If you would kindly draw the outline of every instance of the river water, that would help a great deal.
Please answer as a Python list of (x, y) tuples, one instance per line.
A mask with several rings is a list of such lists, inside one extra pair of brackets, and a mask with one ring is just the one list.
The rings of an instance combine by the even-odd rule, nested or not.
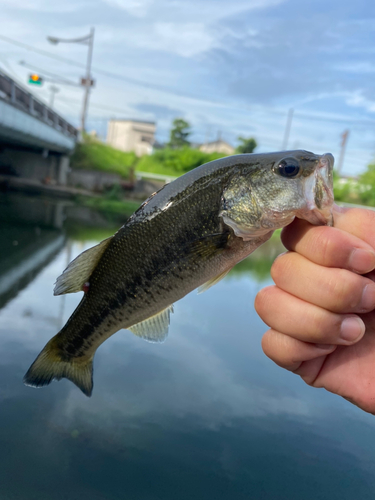
[(123, 329), (103, 344), (95, 356), (94, 395), (87, 399), (70, 381), (64, 380), (38, 390), (23, 386), (22, 377), (43, 346), (64, 324), (80, 300), (80, 294), (54, 297), (52, 291), (55, 279), (76, 255), (113, 233), (126, 219), (95, 213), (66, 202), (0, 194), (0, 499), (181, 500), (249, 500), (375, 499), (375, 417), (366, 414), (339, 397), (307, 386), (296, 376), (279, 368), (263, 355), (260, 345), (261, 337), (266, 328), (253, 309), (254, 297), (260, 288), (270, 283), (269, 270), (272, 260), (283, 249), (278, 241), (272, 241), (235, 268), (223, 281), (203, 294), (192, 293), (176, 304), (167, 341), (161, 345), (146, 343)]

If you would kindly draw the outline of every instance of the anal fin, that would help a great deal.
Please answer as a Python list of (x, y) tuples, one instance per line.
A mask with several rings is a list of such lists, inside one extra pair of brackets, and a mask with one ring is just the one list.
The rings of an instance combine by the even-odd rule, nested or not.
[(133, 333), (138, 336), (150, 342), (164, 342), (167, 336), (170, 322), (170, 313), (173, 312), (173, 305), (168, 306), (168, 307), (157, 314), (147, 319), (128, 328)]
[(104, 240), (97, 245), (85, 251), (73, 260), (57, 279), (55, 284), (54, 295), (59, 295), (69, 293), (73, 293), (81, 291), (84, 289), (84, 285), (88, 282), (91, 275), (94, 270), (112, 238), (111, 237)]

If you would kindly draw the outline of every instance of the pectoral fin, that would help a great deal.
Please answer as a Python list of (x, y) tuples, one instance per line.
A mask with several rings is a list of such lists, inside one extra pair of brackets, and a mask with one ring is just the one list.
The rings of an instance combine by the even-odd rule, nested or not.
[(149, 318), (142, 322), (136, 324), (128, 328), (133, 333), (138, 336), (150, 342), (164, 342), (167, 336), (170, 322), (170, 313), (173, 312), (173, 305), (166, 308), (159, 313)]
[(198, 294), (202, 293), (206, 291), (210, 288), (216, 284), (220, 281), (227, 275), (231, 268), (224, 271), (224, 272), (216, 276), (205, 283), (198, 288)]
[(97, 245), (85, 251), (72, 261), (60, 276), (56, 280), (54, 291), (54, 295), (58, 295), (82, 291), (86, 282), (88, 282), (91, 275), (94, 270), (112, 238), (111, 237), (104, 240)]

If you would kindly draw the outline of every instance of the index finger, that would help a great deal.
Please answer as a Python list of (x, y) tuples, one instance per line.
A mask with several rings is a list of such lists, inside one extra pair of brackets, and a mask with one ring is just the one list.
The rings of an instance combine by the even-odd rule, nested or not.
[(342, 209), (335, 206), (333, 213), (335, 227), (319, 226), (313, 226), (306, 221), (297, 219), (291, 224), (283, 229), (281, 237), (283, 243), (288, 250), (296, 251), (311, 261), (326, 267), (343, 268), (361, 274), (367, 273), (375, 268), (375, 212), (363, 209)]

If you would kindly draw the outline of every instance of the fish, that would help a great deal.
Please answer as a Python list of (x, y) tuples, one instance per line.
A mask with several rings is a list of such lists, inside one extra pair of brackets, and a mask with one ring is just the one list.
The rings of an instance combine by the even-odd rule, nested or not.
[(93, 388), (93, 361), (96, 350), (104, 341), (121, 329), (127, 329), (137, 336), (150, 342), (164, 342), (167, 336), (174, 303), (196, 288), (202, 292), (219, 282), (233, 267), (269, 239), (274, 231), (291, 223), (295, 217), (304, 219), (315, 225), (332, 225), (333, 183), (333, 157), (329, 152), (321, 155), (301, 150), (270, 153), (233, 155), (201, 165), (163, 187), (148, 198), (113, 236), (85, 251), (72, 261), (56, 281), (54, 295), (84, 291), (83, 297), (63, 328), (49, 341), (28, 370), (24, 378), (25, 385), (36, 387), (48, 385), (54, 379), (68, 378), (87, 396), (91, 396)]

